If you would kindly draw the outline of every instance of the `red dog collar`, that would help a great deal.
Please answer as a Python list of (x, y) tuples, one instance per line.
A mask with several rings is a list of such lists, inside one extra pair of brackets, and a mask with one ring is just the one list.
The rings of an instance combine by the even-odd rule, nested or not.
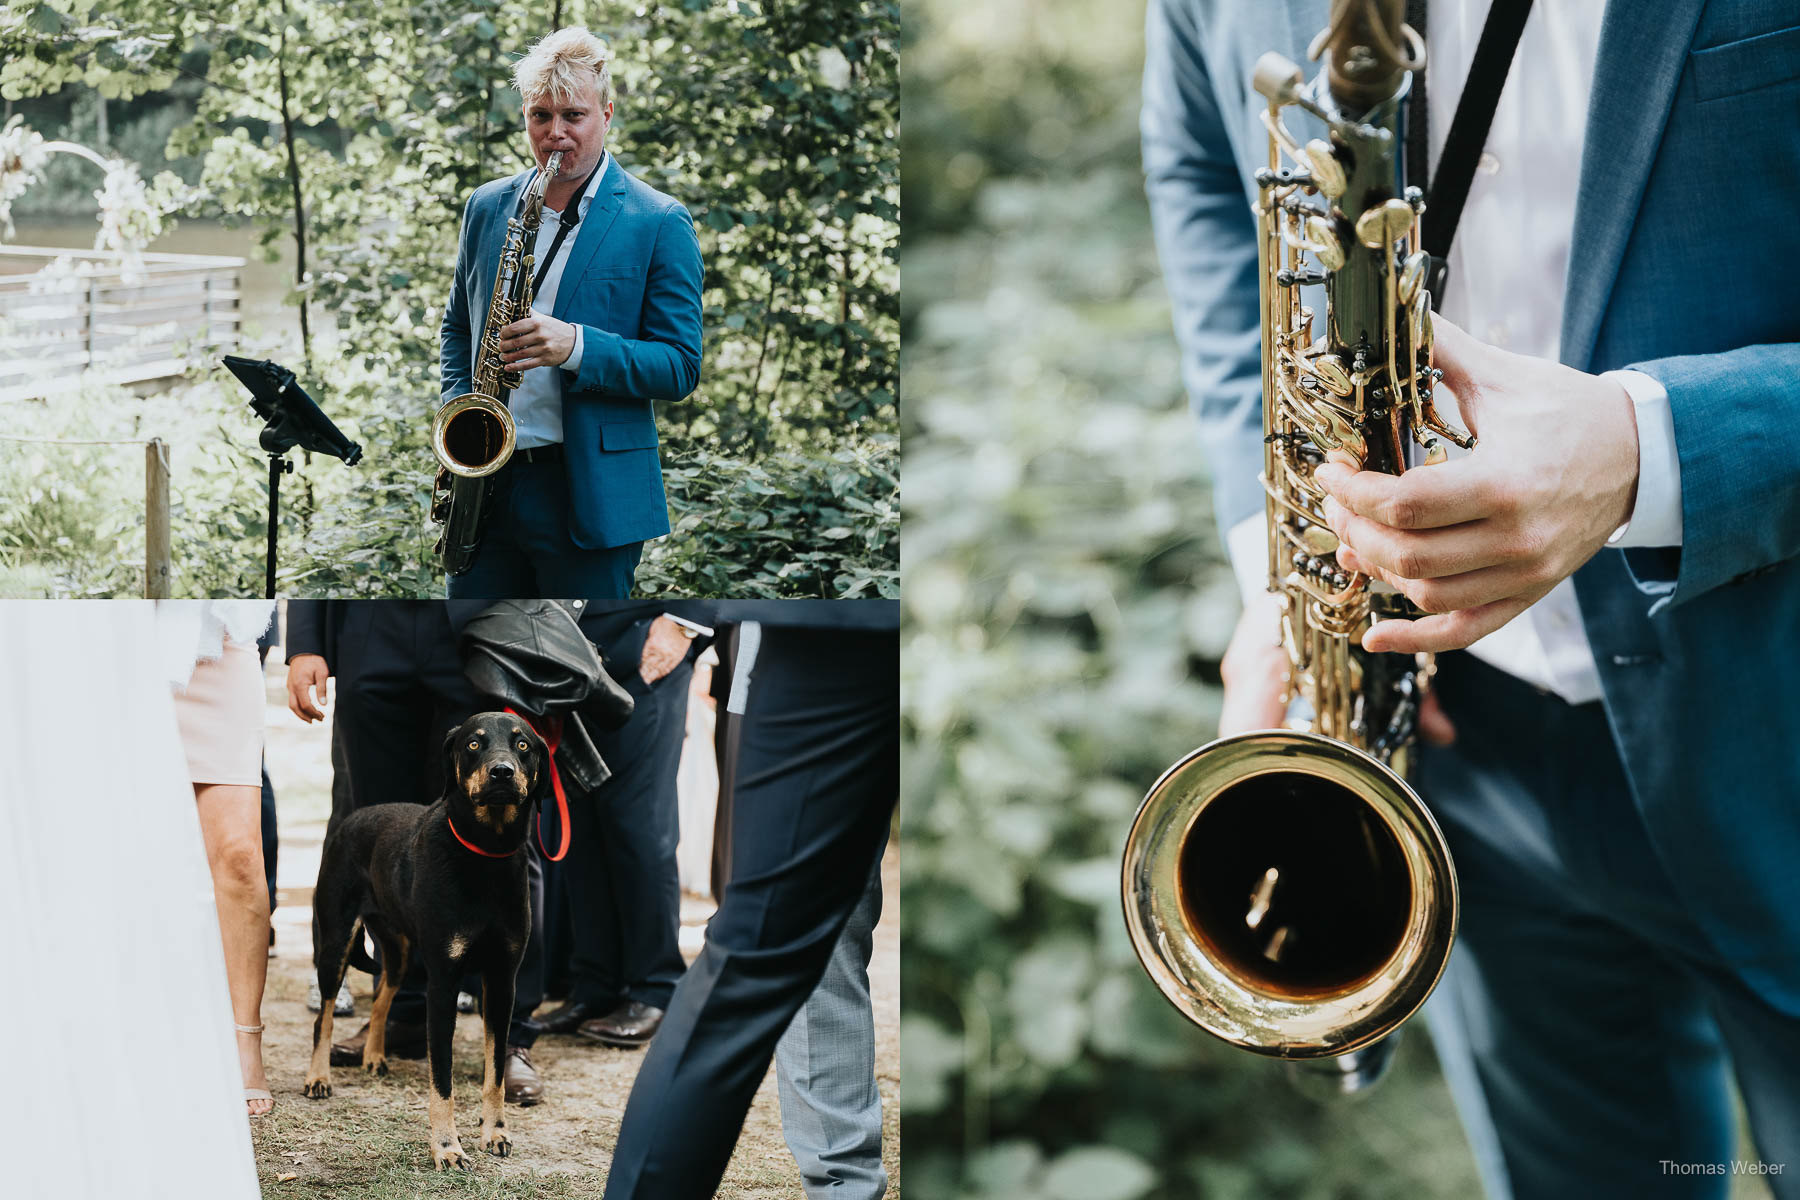
[(510, 857), (521, 849), (523, 845), (511, 852), (499, 853), (488, 851), (475, 845), (463, 837), (455, 828), (447, 813), (447, 823), (456, 840), (467, 849), (481, 856), (492, 858), (503, 858)]

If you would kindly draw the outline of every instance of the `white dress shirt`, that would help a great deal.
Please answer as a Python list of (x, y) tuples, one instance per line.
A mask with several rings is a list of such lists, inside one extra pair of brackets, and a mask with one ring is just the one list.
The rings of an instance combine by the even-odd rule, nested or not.
[[(574, 343), (569, 358), (558, 367), (535, 367), (522, 372), (522, 386), (511, 393), (509, 404), (515, 420), (517, 447), (534, 448), (563, 442), (561, 382), (556, 371), (578, 372), (582, 360), (583, 344), (581, 325), (574, 325)], [(564, 268), (580, 230), (579, 225), (566, 236), (533, 299), (532, 311), (549, 315), (553, 312)], [(533, 250), (535, 276), (554, 242), (561, 212), (544, 207)], [(602, 159), (579, 199), (579, 216), (585, 220), (593, 199), (610, 167), (610, 156), (603, 152)]]
[[(1524, 30), (1473, 179), (1451, 251), (1442, 315), (1484, 342), (1518, 353), (1556, 361), (1559, 344), (1587, 110), (1604, 6), (1591, 0), (1535, 0)], [(1523, 614), (1469, 647), (1481, 659), (1572, 704), (1600, 699), (1601, 688), (1571, 579), (1565, 579)], [(1681, 544), (1680, 476), (1667, 390), (1639, 371), (1614, 371), (1603, 376), (1619, 382), (1633, 401), (1639, 440), (1639, 480), (1633, 512), (1609, 544), (1626, 547)], [(1435, 170), (1489, 9), (1488, 0), (1432, 0), (1427, 14), (1429, 141)], [(1228, 532), (1228, 550), (1246, 598), (1267, 588), (1265, 519), (1258, 515)], [(1447, 389), (1439, 392), (1446, 417), (1461, 423)]]

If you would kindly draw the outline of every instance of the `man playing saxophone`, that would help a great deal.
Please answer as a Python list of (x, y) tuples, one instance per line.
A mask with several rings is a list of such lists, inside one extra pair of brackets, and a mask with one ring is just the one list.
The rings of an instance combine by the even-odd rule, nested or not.
[[(505, 366), (522, 380), (510, 396), (517, 449), (496, 475), (479, 553), (467, 572), (449, 577), (449, 595), (460, 598), (561, 597), (623, 598), (629, 594), (644, 542), (669, 532), (653, 402), (679, 400), (695, 390), (700, 369), (702, 264), (692, 221), (683, 205), (634, 178), (604, 147), (614, 112), (609, 50), (585, 29), (568, 28), (545, 37), (514, 67), (527, 133), (538, 168), (560, 152), (560, 170), (547, 187), (531, 267), (536, 286), (531, 315), (498, 331)], [(441, 330), (442, 393), (446, 400), (468, 391), (507, 224), (536, 169), (477, 188), (465, 210), (453, 286)]]
[[(1479, 438), (1472, 452), (1393, 476), (1331, 461), (1316, 470), (1341, 567), (1387, 582), (1426, 612), (1416, 620), (1378, 622), (1362, 642), (1369, 651), (1442, 651), (1421, 723), (1418, 786), (1451, 843), (1464, 899), (1458, 947), (1426, 1014), (1490, 1197), (1724, 1196), (1739, 1167), (1764, 1175), (1778, 1198), (1800, 1197), (1800, 752), (1800, 709), (1790, 683), (1800, 662), (1800, 311), (1753, 231), (1791, 227), (1800, 179), (1800, 29), (1784, 6), (1673, 0), (1646, 22), (1634, 6), (1539, 2), (1525, 20), (1452, 247), (1434, 351), (1443, 408)], [(1150, 0), (1142, 129), (1149, 198), (1190, 390), (1215, 479), (1216, 507), (1247, 602), (1224, 665), (1223, 734), (1280, 725), (1283, 670), (1266, 583), (1256, 227), (1246, 204), (1264, 147), (1251, 63), (1267, 49), (1304, 63), (1308, 38), (1328, 21), (1325, 1)], [(1407, 6), (1425, 26), (1427, 100), (1410, 112), (1438, 161), (1491, 6), (1432, 0)], [(1763, 1164), (1734, 1164), (1733, 1075)]]

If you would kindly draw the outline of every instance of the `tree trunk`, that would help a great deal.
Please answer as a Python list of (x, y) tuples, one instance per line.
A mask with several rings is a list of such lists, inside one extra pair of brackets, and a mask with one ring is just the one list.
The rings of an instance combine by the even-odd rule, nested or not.
[(284, 4), (281, 14), (281, 25), (276, 57), (284, 139), (287, 155), (288, 174), (292, 193), (295, 226), (294, 233), (297, 255), (295, 281), (300, 293), (299, 314), (304, 358), (310, 366), (311, 357), (308, 301), (304, 292), (307, 272), (306, 223), (300, 170), (296, 150), (285, 61), (286, 8)]

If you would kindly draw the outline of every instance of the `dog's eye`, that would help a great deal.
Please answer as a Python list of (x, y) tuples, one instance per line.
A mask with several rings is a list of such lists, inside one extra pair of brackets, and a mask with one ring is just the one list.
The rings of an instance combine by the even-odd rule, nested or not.
[(518, 749), (523, 752), (528, 750), (528, 744), (525, 740), (521, 739), (517, 744)]
[(471, 740), (468, 745), (468, 750), (474, 751), (479, 749), (479, 741)]

